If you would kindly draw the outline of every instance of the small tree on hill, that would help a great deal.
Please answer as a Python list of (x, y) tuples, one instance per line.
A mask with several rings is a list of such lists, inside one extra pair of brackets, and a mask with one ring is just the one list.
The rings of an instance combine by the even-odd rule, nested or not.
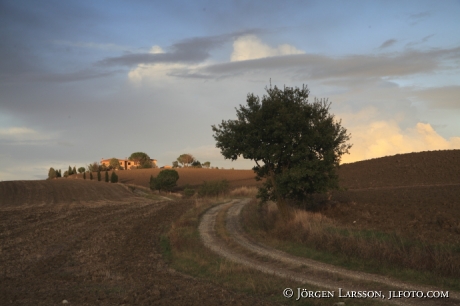
[(77, 171), (75, 165), (72, 170), (72, 174), (77, 174)]
[(109, 182), (109, 177), (107, 169), (105, 172), (105, 182)]
[(78, 169), (78, 173), (84, 173), (85, 172), (85, 168), (83, 167), (79, 167)]
[(118, 183), (118, 177), (117, 175), (113, 170), (111, 175), (110, 182), (113, 183)]
[(209, 169), (211, 164), (209, 161), (207, 161), (203, 163), (202, 166)]
[(57, 177), (62, 177), (61, 170), (61, 169), (57, 170), (56, 169), (56, 173)]
[(197, 160), (193, 161), (195, 162), (192, 162), (191, 166), (195, 168), (202, 168), (202, 164)]
[(91, 172), (97, 172), (100, 168), (98, 163), (97, 162), (93, 162), (93, 163), (88, 165), (88, 171)]
[(55, 169), (51, 167), (49, 170), (48, 175), (48, 179), (55, 179), (57, 176)]
[(153, 178), (153, 176), (151, 176), (150, 181), (150, 188), (153, 190), (158, 190), (161, 194), (161, 190), (170, 191), (176, 186), (177, 186), (177, 180), (179, 179), (179, 175), (177, 171), (175, 170), (169, 169), (165, 169), (160, 172), (156, 178)]
[(137, 163), (138, 166), (137, 167), (138, 169), (147, 168), (152, 168), (153, 166), (152, 160), (150, 158), (146, 153), (142, 152), (134, 152), (136, 153), (132, 153), (130, 157), (128, 159)]
[(177, 159), (177, 161), (185, 167), (187, 167), (195, 161), (195, 158), (190, 154), (181, 154)]
[(290, 217), (287, 207), (287, 199), (302, 205), (314, 193), (324, 193), (331, 189), (338, 188), (338, 176), (336, 172), (343, 154), (346, 154), (351, 147), (347, 142), (350, 138), (347, 132), (329, 111), (331, 105), (325, 100), (316, 100), (312, 103), (308, 101), (309, 91), (306, 86), (299, 88), (285, 87), (283, 90), (270, 86), (262, 99), (252, 94), (248, 94), (246, 107), (241, 105), (237, 111), (237, 120), (222, 121), (218, 126), (212, 126), (217, 147), (221, 149), (222, 155), (227, 159), (235, 160), (241, 156), (246, 159), (252, 159), (256, 165), (253, 169), (259, 180), (265, 178), (263, 185), (259, 190), (258, 197), (263, 201), (274, 200), (284, 218)]
[(69, 166), (67, 171), (67, 175), (72, 175), (72, 169), (70, 165)]
[(91, 171), (90, 174), (90, 180), (93, 180), (93, 176)]
[(121, 167), (118, 159), (116, 158), (111, 158), (109, 162), (109, 166), (113, 169), (120, 169), (120, 167)]
[(175, 168), (179, 168), (180, 167), (178, 161), (173, 161), (172, 163), (172, 167)]

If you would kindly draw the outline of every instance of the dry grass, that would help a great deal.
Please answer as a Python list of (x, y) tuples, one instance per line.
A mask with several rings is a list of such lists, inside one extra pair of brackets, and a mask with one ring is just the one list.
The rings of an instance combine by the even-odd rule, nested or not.
[(231, 196), (240, 197), (251, 197), (251, 198), (256, 196), (258, 192), (258, 189), (255, 187), (249, 187), (243, 186), (241, 187), (240, 187), (233, 189), (230, 193)]
[[(369, 272), (381, 272), (385, 273), (388, 271), (375, 271), (385, 267), (395, 267), (400, 270), (406, 269), (426, 273), (438, 279), (444, 277), (456, 279), (460, 276), (460, 254), (458, 246), (428, 244), (424, 242), (406, 239), (396, 234), (388, 234), (376, 231), (366, 230), (357, 230), (352, 227), (339, 226), (336, 222), (321, 214), (292, 208), (291, 214), (292, 218), (288, 222), (282, 219), (274, 203), (264, 206), (260, 206), (254, 201), (243, 213), (245, 226), (248, 231), (269, 244), (288, 249), (298, 254), (305, 254), (305, 247), (342, 257), (346, 261), (367, 261), (371, 267), (379, 267)], [(452, 286), (458, 290), (460, 286), (457, 280)]]

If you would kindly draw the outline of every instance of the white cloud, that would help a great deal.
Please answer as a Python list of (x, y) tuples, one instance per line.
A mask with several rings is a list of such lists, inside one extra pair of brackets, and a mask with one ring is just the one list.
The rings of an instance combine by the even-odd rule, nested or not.
[(293, 46), (286, 44), (280, 45), (275, 48), (273, 48), (265, 44), (258, 38), (254, 35), (249, 35), (240, 37), (234, 41), (233, 46), (233, 52), (231, 55), (231, 62), (240, 61), (256, 59), (278, 56), (298, 54), (304, 54), (305, 52), (301, 50), (297, 49)]
[(8, 128), (0, 128), (0, 142), (7, 143), (17, 143), (15, 144), (24, 143), (31, 143), (35, 141), (39, 141), (48, 140), (52, 138), (50, 134), (43, 134), (36, 131), (32, 129), (25, 127), (10, 127)]
[[(375, 121), (367, 124), (357, 125), (347, 129), (352, 135), (351, 142), (353, 146), (350, 151), (351, 155), (345, 155), (342, 161), (346, 163), (391, 155), (406, 153), (435, 150), (460, 149), (460, 137), (452, 137), (449, 139), (444, 138), (435, 131), (430, 124), (418, 122), (413, 128), (401, 129), (396, 121)], [(357, 119), (361, 116), (365, 116), (365, 112), (357, 115)]]

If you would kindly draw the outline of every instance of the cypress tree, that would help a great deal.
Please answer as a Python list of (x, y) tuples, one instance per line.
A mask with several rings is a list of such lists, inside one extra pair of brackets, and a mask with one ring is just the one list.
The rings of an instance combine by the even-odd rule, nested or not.
[(77, 171), (75, 165), (72, 170), (72, 174), (77, 174)]
[(105, 182), (109, 182), (109, 177), (107, 169), (105, 172)]
[(86, 172), (84, 172), (83, 175), (83, 179), (86, 180)]
[(101, 174), (99, 169), (97, 172), (97, 177), (98, 181), (101, 181)]
[(72, 174), (72, 169), (70, 165), (69, 166), (67, 173), (68, 175), (72, 175), (73, 173)]
[(114, 170), (111, 175), (111, 180), (110, 178), (111, 183), (117, 183), (118, 181), (118, 177), (115, 173)]
[(93, 180), (93, 176), (91, 171), (90, 174), (90, 180)]

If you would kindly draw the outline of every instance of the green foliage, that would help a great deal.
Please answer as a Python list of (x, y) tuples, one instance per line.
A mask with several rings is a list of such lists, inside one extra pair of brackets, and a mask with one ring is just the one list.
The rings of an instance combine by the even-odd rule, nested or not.
[(62, 177), (61, 173), (61, 169), (57, 170), (56, 171), (56, 177)]
[(72, 170), (72, 174), (77, 174), (77, 171), (75, 165)]
[(193, 196), (195, 193), (195, 189), (189, 188), (185, 188), (183, 192), (183, 194), (185, 198), (189, 198)]
[(51, 167), (49, 170), (48, 175), (48, 179), (53, 179), (57, 177), (57, 175), (55, 169)]
[(202, 164), (197, 160), (196, 160), (192, 162), (191, 166), (195, 168), (202, 168)]
[(72, 175), (73, 174), (71, 166), (69, 165), (67, 173), (68, 175)]
[(202, 197), (210, 196), (214, 196), (218, 197), (220, 195), (225, 195), (229, 190), (229, 183), (228, 181), (224, 179), (225, 180), (209, 181), (204, 181), (202, 185), (200, 187), (198, 191), (198, 195)]
[(266, 88), (267, 94), (260, 99), (252, 94), (248, 94), (246, 107), (241, 105), (237, 112), (237, 120), (222, 121), (218, 126), (212, 126), (217, 147), (221, 149), (222, 155), (227, 159), (235, 160), (241, 156), (246, 159), (254, 160), (257, 165), (253, 168), (259, 180), (265, 178), (263, 185), (259, 190), (258, 197), (262, 200), (284, 201), (286, 199), (303, 202), (313, 193), (321, 193), (331, 189), (338, 188), (338, 178), (336, 171), (342, 155), (348, 152), (351, 147), (347, 142), (350, 138), (347, 132), (329, 111), (331, 105), (325, 100), (316, 100), (308, 102), (309, 91), (306, 86), (299, 88), (286, 87), (282, 90), (275, 87)]
[(97, 180), (100, 181), (101, 181), (101, 173), (98, 169), (97, 174)]
[(173, 161), (172, 163), (172, 167), (175, 168), (179, 168), (180, 166), (179, 167), (179, 162), (177, 161)]
[(160, 192), (163, 190), (167, 191), (171, 191), (176, 185), (177, 187), (177, 180), (179, 179), (179, 175), (177, 171), (175, 170), (169, 169), (165, 169), (160, 172), (156, 178), (155, 179), (152, 175), (150, 178), (150, 188), (153, 190), (159, 190)]
[(113, 183), (118, 183), (118, 177), (117, 175), (113, 170), (110, 178), (110, 182)]
[(195, 160), (195, 158), (190, 154), (181, 154), (177, 159), (177, 160), (182, 166), (187, 167), (191, 165)]
[(90, 174), (90, 180), (93, 180), (93, 176), (91, 171)]
[(68, 171), (65, 171), (63, 176), (66, 178), (69, 176)]
[(98, 163), (97, 162), (93, 162), (93, 163), (87, 166), (88, 167), (88, 171), (91, 172), (95, 172), (99, 171), (100, 168)]
[(85, 168), (83, 167), (79, 167), (78, 170), (79, 173), (84, 173), (85, 172)]
[(120, 169), (121, 167), (118, 159), (116, 158), (111, 158), (109, 162), (109, 167), (110, 165), (111, 169)]
[(138, 164), (137, 167), (138, 169), (147, 168), (151, 168), (154, 166), (150, 157), (146, 153), (142, 152), (135, 152), (134, 154), (133, 152), (129, 158), (129, 160), (134, 161)]
[(109, 182), (109, 177), (107, 169), (105, 172), (105, 182)]
[(86, 172), (83, 172), (83, 179), (86, 180)]
[(205, 162), (201, 165), (206, 168), (210, 168), (211, 163), (208, 161)]

